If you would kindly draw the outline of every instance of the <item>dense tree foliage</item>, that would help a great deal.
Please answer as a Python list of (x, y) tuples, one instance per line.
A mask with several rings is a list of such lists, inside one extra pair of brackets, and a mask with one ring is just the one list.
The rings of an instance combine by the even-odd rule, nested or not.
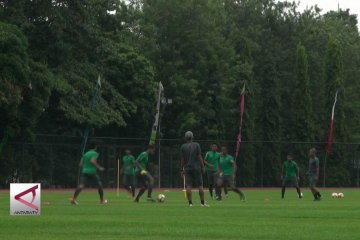
[[(81, 137), (84, 127), (92, 126), (91, 136), (102, 136), (128, 138), (148, 138), (153, 119), (157, 82), (162, 81), (166, 96), (174, 101), (162, 114), (161, 136), (165, 138), (180, 139), (185, 130), (193, 130), (197, 139), (206, 139), (233, 146), (239, 123), (239, 98), (242, 87), (246, 86), (246, 99), (243, 130), (243, 141), (239, 161), (241, 183), (249, 186), (260, 185), (273, 185), (279, 182), (279, 171), (286, 152), (292, 151), (302, 167), (306, 167), (307, 149), (311, 146), (318, 146), (320, 157), (324, 156), (325, 141), (335, 92), (339, 90), (339, 99), (335, 114), (335, 142), (360, 142), (360, 42), (357, 17), (344, 10), (322, 14), (316, 6), (300, 13), (296, 3), (271, 0), (134, 0), (130, 1), (110, 0), (75, 1), (71, 0), (22, 0), (12, 1), (2, 0), (0, 4), (0, 151), (0, 173), (7, 176), (14, 166), (8, 144), (15, 141), (34, 142), (36, 134), (53, 134)], [(336, 143), (333, 154), (328, 158), (329, 185), (346, 185), (351, 184), (349, 162), (351, 157), (344, 146)], [(50, 163), (29, 150), (26, 154), (32, 178), (50, 177), (61, 178), (59, 172), (66, 172), (72, 166), (54, 160)], [(98, 76), (101, 80), (101, 88), (96, 97), (96, 106), (93, 110), (90, 103), (95, 93)], [(57, 158), (68, 158), (73, 152), (67, 154), (62, 151)], [(60, 170), (48, 177), (47, 172), (55, 168)], [(51, 153), (41, 152), (45, 156)], [(261, 171), (263, 178), (258, 178)]]

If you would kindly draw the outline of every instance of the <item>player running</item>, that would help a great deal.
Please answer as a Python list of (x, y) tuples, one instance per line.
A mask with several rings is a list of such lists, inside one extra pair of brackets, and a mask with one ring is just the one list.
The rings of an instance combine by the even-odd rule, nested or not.
[(185, 133), (185, 137), (186, 143), (181, 146), (181, 159), (180, 164), (181, 170), (181, 174), (184, 178), (185, 176), (186, 194), (190, 208), (193, 206), (192, 197), (192, 187), (199, 187), (199, 194), (201, 202), (201, 207), (209, 207), (205, 201), (205, 198), (203, 188), (203, 181), (202, 174), (204, 170), (204, 163), (203, 159), (201, 155), (201, 150), (200, 146), (197, 142), (193, 142), (193, 132), (189, 131)]
[(211, 151), (208, 151), (205, 156), (204, 162), (206, 166), (207, 175), (208, 179), (209, 187), (209, 192), (212, 199), (213, 197), (213, 191), (214, 187), (216, 187), (217, 180), (217, 176), (216, 174), (218, 170), (218, 166), (220, 155), (219, 151), (218, 153), (217, 150), (218, 148), (216, 144), (214, 143), (210, 145)]
[(282, 185), (282, 190), (281, 194), (282, 198), (283, 199), (285, 195), (285, 190), (287, 186), (295, 187), (299, 198), (302, 198), (301, 193), (298, 182), (299, 180), (299, 169), (297, 163), (293, 160), (293, 156), (290, 152), (287, 155), (287, 161), (284, 162), (282, 170), (281, 178), (283, 182)]
[(125, 152), (125, 156), (122, 158), (123, 166), (121, 170), (121, 171), (123, 174), (123, 184), (124, 188), (128, 191), (129, 195), (131, 195), (133, 198), (135, 195), (135, 183), (134, 185), (135, 179), (135, 173), (134, 169), (135, 165), (135, 159), (130, 150), (126, 148)]
[(154, 180), (150, 173), (146, 170), (146, 169), (148, 162), (148, 158), (149, 154), (154, 156), (155, 151), (155, 147), (153, 146), (148, 146), (147, 151), (141, 153), (138, 157), (135, 162), (136, 169), (136, 173), (135, 174), (137, 183), (140, 188), (139, 192), (134, 200), (134, 202), (139, 202), (140, 197), (141, 197), (146, 190), (148, 190), (148, 194), (147, 199), (150, 202), (155, 202), (155, 200), (151, 197)]
[(219, 169), (217, 174), (220, 176), (217, 181), (217, 186), (216, 190), (217, 192), (217, 196), (216, 200), (222, 201), (221, 191), (221, 187), (229, 186), (231, 190), (235, 192), (239, 195), (241, 200), (244, 201), (246, 200), (244, 193), (237, 188), (236, 187), (234, 182), (235, 180), (234, 179), (236, 175), (237, 168), (236, 163), (231, 155), (228, 154), (228, 152), (227, 147), (223, 146), (221, 149), (221, 153), (219, 161)]
[(320, 193), (316, 187), (316, 184), (319, 178), (319, 160), (316, 156), (316, 150), (315, 148), (311, 148), (309, 151), (309, 168), (308, 172), (309, 184), (310, 189), (314, 197), (314, 201), (320, 201), (322, 197)]
[(72, 199), (69, 200), (73, 204), (78, 205), (77, 198), (82, 190), (88, 183), (93, 182), (97, 183), (98, 187), (98, 191), (100, 198), (100, 204), (104, 204), (107, 203), (107, 200), (104, 200), (104, 196), (102, 183), (98, 174), (97, 175), (97, 170), (102, 171), (104, 171), (104, 168), (97, 163), (97, 160), (99, 155), (96, 151), (97, 149), (97, 145), (93, 144), (88, 152), (85, 153), (81, 160), (79, 165), (82, 169), (82, 173), (79, 186), (77, 188)]

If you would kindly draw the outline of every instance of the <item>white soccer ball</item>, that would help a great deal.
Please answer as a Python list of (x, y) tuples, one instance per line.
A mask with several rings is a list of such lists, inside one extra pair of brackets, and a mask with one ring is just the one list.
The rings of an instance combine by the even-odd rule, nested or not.
[(338, 193), (338, 198), (344, 198), (344, 194), (342, 193)]
[(157, 200), (159, 201), (157, 202), (163, 203), (165, 200), (165, 195), (163, 194), (159, 194)]
[(302, 192), (300, 194), (301, 198), (304, 196)]
[(334, 192), (331, 194), (332, 198), (338, 198), (338, 194)]

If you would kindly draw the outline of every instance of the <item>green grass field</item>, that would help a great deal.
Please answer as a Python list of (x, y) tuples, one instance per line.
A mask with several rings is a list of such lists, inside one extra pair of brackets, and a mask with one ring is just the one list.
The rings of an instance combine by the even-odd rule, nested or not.
[[(48, 201), (50, 205), (42, 205), (41, 216), (31, 217), (9, 216), (9, 193), (0, 193), (0, 239), (6, 240), (11, 239), (100, 239), (241, 239), (310, 239), (325, 240), (334, 239), (349, 240), (360, 239), (360, 191), (356, 190), (339, 189), (323, 191), (324, 199), (320, 202), (313, 202), (309, 191), (304, 189), (304, 199), (298, 199), (294, 190), (289, 189), (284, 200), (279, 199), (279, 190), (245, 190), (247, 197), (247, 202), (240, 202), (236, 194), (230, 192), (229, 197), (221, 202), (209, 200), (210, 208), (201, 208), (198, 199), (198, 193), (194, 194), (194, 208), (188, 208), (182, 191), (165, 192), (166, 198), (166, 203), (147, 203), (144, 199), (138, 204), (133, 203), (124, 192), (117, 198), (115, 192), (106, 192), (106, 197), (110, 203), (99, 206), (97, 192), (83, 192), (79, 198), (80, 206), (73, 206), (68, 203), (68, 199), (73, 192), (42, 192), (42, 202)], [(334, 191), (345, 193), (345, 199), (331, 199), (330, 194)], [(155, 197), (160, 192), (154, 192)]]

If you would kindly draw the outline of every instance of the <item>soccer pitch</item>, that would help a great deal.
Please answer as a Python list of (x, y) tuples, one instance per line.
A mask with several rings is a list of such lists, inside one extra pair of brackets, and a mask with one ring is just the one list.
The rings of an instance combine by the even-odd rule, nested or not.
[[(134, 203), (128, 198), (126, 193), (121, 193), (119, 198), (114, 192), (105, 192), (105, 196), (108, 201), (107, 205), (99, 205), (97, 192), (82, 192), (78, 200), (81, 205), (75, 206), (69, 204), (68, 199), (72, 195), (72, 191), (60, 192), (42, 192), (42, 203), (49, 201), (49, 205), (42, 204), (41, 216), (24, 217), (16, 216), (9, 216), (9, 193), (0, 193), (0, 239), (52, 239), (173, 239), (315, 239), (319, 240), (340, 239), (360, 239), (360, 190), (338, 189), (323, 190), (323, 200), (319, 202), (313, 202), (309, 190), (303, 189), (304, 199), (298, 199), (294, 190), (287, 189), (285, 199), (280, 199), (280, 190), (245, 190), (247, 201), (241, 202), (235, 193), (230, 192), (229, 197), (220, 202), (208, 199), (211, 208), (201, 208), (198, 198), (198, 194), (194, 191), (194, 208), (189, 208), (182, 191), (153, 192), (155, 197), (159, 193), (164, 193), (166, 197), (165, 203), (148, 203), (144, 197), (138, 204)], [(343, 192), (346, 196), (342, 199), (331, 199), (331, 192)]]

